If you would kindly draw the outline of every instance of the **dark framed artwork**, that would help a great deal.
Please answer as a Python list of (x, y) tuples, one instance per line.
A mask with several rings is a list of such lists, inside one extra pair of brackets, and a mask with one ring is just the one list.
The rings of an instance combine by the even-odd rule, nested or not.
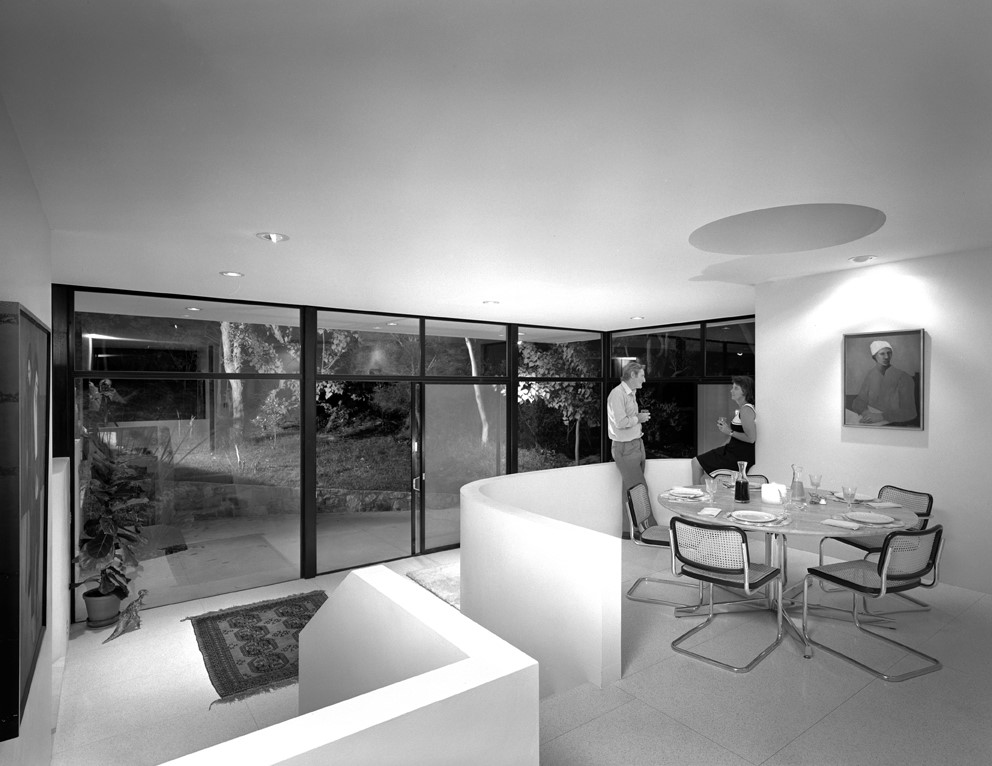
[(922, 430), (924, 426), (924, 329), (875, 332), (843, 335), (843, 397), (844, 425), (859, 428), (882, 428)]
[(46, 629), (47, 517), (49, 466), (49, 409), (50, 331), (37, 318), (17, 303), (0, 302), (0, 612), (3, 616), (0, 644), (4, 660), (0, 674), (0, 741), (17, 737), (21, 726), (28, 695)]

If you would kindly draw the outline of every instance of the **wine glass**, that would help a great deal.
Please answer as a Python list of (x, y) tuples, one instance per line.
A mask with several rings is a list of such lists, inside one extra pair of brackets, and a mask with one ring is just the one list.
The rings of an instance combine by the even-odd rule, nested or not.
[(811, 488), (811, 500), (815, 501), (819, 501), (819, 487), (821, 482), (822, 476), (821, 474), (811, 474), (808, 475)]
[(842, 486), (842, 495), (847, 505), (848, 512), (852, 512), (852, 503), (854, 502), (856, 495), (856, 486)]

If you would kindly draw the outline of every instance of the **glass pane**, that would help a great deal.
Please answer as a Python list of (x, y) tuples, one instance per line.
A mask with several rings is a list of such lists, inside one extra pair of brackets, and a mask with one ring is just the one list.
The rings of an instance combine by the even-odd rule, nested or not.
[(518, 450), (518, 470), (522, 472), (589, 463), (600, 462), (601, 414), (601, 384), (575, 381), (555, 381), (551, 382), (520, 382), (518, 395), (519, 415)]
[(323, 381), (317, 385), (317, 566), (318, 572), (328, 572), (411, 555), (411, 512), (411, 383), (383, 383)]
[(755, 343), (755, 324), (753, 320), (745, 320), (715, 324), (707, 324), (706, 329), (706, 376), (711, 376), (754, 375)]
[(427, 384), (425, 388), (424, 442), (425, 544), (427, 550), (456, 544), (460, 542), (459, 495), (462, 484), (505, 473), (506, 389), (505, 385)]
[(318, 374), (335, 375), (418, 375), (420, 370), (420, 350), (419, 319), (406, 317), (386, 317), (374, 315), (319, 311), (318, 316), (317, 359)]
[(433, 320), (427, 320), (425, 334), (425, 370), (427, 375), (440, 376), (501, 376), (506, 374), (506, 329), (504, 325), (490, 325), (474, 323)]
[(664, 382), (648, 380), (637, 394), (639, 408), (649, 410), (652, 418), (641, 427), (647, 458), (690, 458), (696, 455), (696, 399), (697, 383), (687, 381), (676, 381)]
[(646, 366), (646, 375), (649, 380), (653, 378), (695, 377), (703, 375), (701, 351), (701, 325), (682, 327), (661, 328), (654, 330), (614, 334), (611, 351), (612, 362), (611, 375), (618, 379), (623, 365), (629, 361), (637, 361)]
[(163, 298), (131, 295), (76, 292), (76, 369), (113, 372), (124, 371), (299, 374), (300, 352), (299, 311), (291, 308), (213, 302), (192, 298)]
[(585, 378), (600, 376), (602, 339), (598, 333), (584, 333), (566, 330), (521, 327), (518, 332), (518, 374), (522, 377), (552, 377)]
[(135, 551), (143, 569), (133, 577), (132, 590), (148, 589), (145, 606), (168, 604), (295, 579), (300, 576), (299, 472), (300, 438), (297, 380), (245, 379), (207, 381), (119, 380), (108, 378), (101, 381), (77, 381), (77, 432), (85, 445), (79, 473), (84, 515), (98, 507), (91, 460), (99, 439), (112, 450), (116, 461), (138, 474), (147, 502), (139, 507), (142, 542)]

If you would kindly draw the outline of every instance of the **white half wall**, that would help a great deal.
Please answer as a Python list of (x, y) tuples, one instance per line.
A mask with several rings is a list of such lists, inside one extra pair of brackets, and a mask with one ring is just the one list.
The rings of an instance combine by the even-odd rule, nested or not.
[(411, 764), (506, 766), (536, 766), (539, 762), (539, 708), (537, 663), (409, 579), (381, 566), (352, 571), (335, 590), (300, 634), (299, 716), (169, 762), (178, 766), (215, 766), (228, 763), (243, 766), (325, 766), (332, 763), (353, 766), (407, 766)]
[[(992, 432), (992, 405), (985, 394), (992, 380), (992, 311), (989, 306), (989, 286), (992, 282), (992, 251), (911, 260), (759, 285), (756, 294), (758, 463), (772, 481), (789, 482), (792, 462), (823, 475), (822, 487), (832, 489), (849, 482), (872, 494), (885, 484), (930, 492), (934, 497), (934, 521), (945, 525), (945, 545), (940, 575), (943, 582), (992, 594), (992, 560), (987, 553), (992, 536), (987, 505), (980, 481), (987, 470), (989, 437)], [(924, 431), (855, 428), (842, 426), (842, 338), (843, 334), (925, 329)]]
[[(606, 463), (495, 477), (471, 483), (461, 489), (461, 607), (464, 614), (539, 661), (542, 698), (588, 682), (601, 687), (621, 678), (621, 535), (620, 475), (614, 464)], [(650, 460), (644, 472), (651, 494), (692, 480), (689, 460)], [(667, 514), (660, 514), (659, 523), (667, 521)]]

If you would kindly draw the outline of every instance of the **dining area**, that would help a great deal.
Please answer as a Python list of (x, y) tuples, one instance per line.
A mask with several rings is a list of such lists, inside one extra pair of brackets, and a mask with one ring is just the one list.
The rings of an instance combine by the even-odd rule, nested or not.
[[(674, 486), (656, 493), (653, 506), (646, 486), (638, 485), (628, 491), (627, 511), (635, 545), (670, 550), (670, 574), (637, 578), (626, 594), (627, 599), (670, 607), (678, 620), (702, 620), (671, 641), (672, 651), (737, 674), (750, 672), (786, 640), (792, 640), (807, 661), (819, 652), (828, 653), (885, 682), (901, 682), (940, 670), (940, 660), (895, 638), (902, 623), (931, 608), (918, 594), (938, 584), (944, 525), (932, 522), (933, 497), (927, 493), (884, 484), (876, 493), (860, 493), (852, 486), (820, 490), (820, 476), (813, 474), (807, 487), (802, 466), (794, 465), (789, 485), (772, 482), (741, 464), (738, 471), (713, 471), (700, 485)], [(744, 663), (737, 664), (689, 647), (713, 626), (745, 611), (766, 613), (767, 634)], [(910, 659), (910, 668), (896, 671), (878, 665), (870, 649), (844, 650), (821, 629), (826, 622), (843, 624), (860, 639), (878, 642)], [(793, 574), (789, 566), (789, 541), (800, 537), (817, 543), (817, 559)]]
[[(815, 646), (812, 658), (805, 658), (803, 642), (792, 632), (749, 673), (733, 673), (674, 651), (671, 643), (706, 617), (678, 617), (674, 607), (623, 598), (624, 677), (611, 688), (584, 687), (542, 702), (542, 764), (699, 763), (762, 764), (766, 766), (864, 764), (987, 763), (992, 755), (992, 739), (987, 732), (987, 685), (992, 669), (985, 647), (992, 623), (992, 604), (986, 596), (939, 580), (934, 588), (914, 592), (932, 608), (927, 611), (888, 615), (896, 627), (893, 637), (942, 661), (942, 669), (899, 683), (887, 682)], [(776, 637), (775, 613), (765, 607), (728, 607), (708, 628), (685, 641), (686, 648), (742, 666)], [(808, 594), (811, 604), (839, 609), (840, 620), (810, 614), (810, 636), (896, 674), (916, 669), (918, 661), (904, 651), (860, 634), (850, 622), (850, 592), (824, 592), (815, 581)], [(638, 545), (631, 538), (624, 546), (624, 595), (645, 577), (689, 584), (689, 589), (645, 582), (634, 593), (688, 604), (698, 602), (698, 582), (688, 577), (673, 577), (670, 550)], [(817, 519), (847, 514), (847, 503), (835, 499), (805, 512), (797, 527), (817, 532), (803, 537), (787, 530), (786, 609), (801, 633), (802, 584), (809, 568), (819, 565)], [(707, 507), (722, 507), (721, 524), (732, 507), (733, 488), (722, 486), (715, 503), (705, 500), (682, 503), (687, 517)], [(857, 550), (836, 540), (848, 538), (829, 537), (823, 547), (828, 563), (861, 556)], [(890, 594), (871, 604), (873, 612), (909, 608), (906, 600)], [(756, 560), (763, 563), (765, 532), (747, 532)], [(666, 512), (656, 496), (672, 487), (652, 484), (650, 500), (661, 516)], [(865, 504), (877, 501), (878, 488), (869, 500), (853, 503), (853, 511), (876, 512)], [(744, 596), (717, 588), (716, 604)], [(905, 518), (905, 508), (879, 510), (883, 515)], [(736, 506), (742, 510), (763, 510), (753, 502)], [(851, 531), (870, 538), (869, 527)], [(942, 521), (939, 509), (929, 525)], [(779, 505), (773, 511), (795, 514)], [(820, 525), (831, 536), (831, 525)]]

